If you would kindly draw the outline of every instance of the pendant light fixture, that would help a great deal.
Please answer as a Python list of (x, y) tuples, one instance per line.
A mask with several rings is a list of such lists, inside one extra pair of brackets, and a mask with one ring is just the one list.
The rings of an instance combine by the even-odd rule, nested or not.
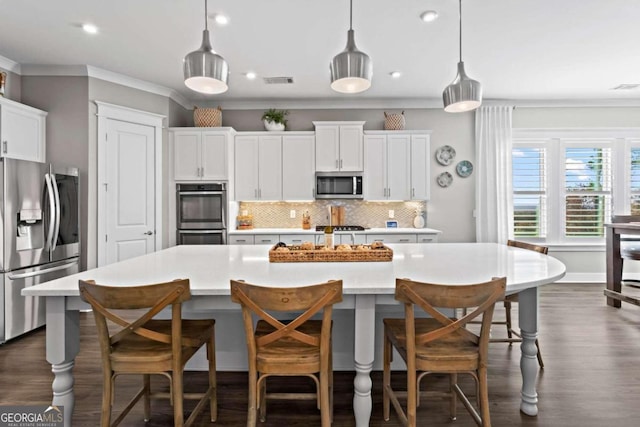
[(331, 79), (331, 88), (337, 92), (346, 93), (358, 93), (366, 90), (371, 86), (372, 72), (372, 62), (369, 56), (356, 48), (354, 37), (354, 32), (352, 28), (352, 6), (353, 0), (350, 0), (350, 27), (348, 33), (348, 38), (345, 50), (336, 55), (330, 63)]
[(462, 58), (462, 0), (459, 0), (459, 60), (457, 67), (458, 74), (454, 80), (443, 92), (443, 96), (444, 108), (446, 112), (464, 112), (473, 110), (479, 107), (482, 102), (482, 86), (479, 82), (470, 78), (466, 75)]
[(208, 94), (216, 94), (223, 93), (229, 89), (227, 84), (229, 71), (227, 63), (224, 58), (213, 51), (210, 41), (208, 26), (207, 0), (205, 0), (205, 28), (201, 48), (186, 55), (183, 62), (185, 85), (191, 89), (198, 92)]

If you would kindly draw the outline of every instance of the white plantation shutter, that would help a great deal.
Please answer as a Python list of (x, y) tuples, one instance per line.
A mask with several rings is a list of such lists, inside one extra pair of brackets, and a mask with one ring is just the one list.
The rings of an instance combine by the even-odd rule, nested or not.
[(564, 160), (565, 171), (564, 178), (565, 219), (564, 236), (568, 238), (597, 237), (604, 237), (604, 225), (611, 216), (611, 197), (612, 185), (611, 148), (589, 144), (588, 146), (566, 146)]
[(535, 147), (518, 146), (512, 150), (513, 167), (512, 178), (514, 198), (513, 206), (514, 212), (514, 237), (537, 237), (544, 238), (547, 234), (547, 187), (546, 152), (545, 148)]

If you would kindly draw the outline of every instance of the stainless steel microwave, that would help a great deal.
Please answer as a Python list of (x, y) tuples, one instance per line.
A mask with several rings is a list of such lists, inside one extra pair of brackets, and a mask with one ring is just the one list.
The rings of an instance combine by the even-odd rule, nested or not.
[(332, 199), (336, 198), (353, 199), (363, 199), (363, 177), (362, 172), (316, 172), (316, 187), (315, 195), (316, 199)]

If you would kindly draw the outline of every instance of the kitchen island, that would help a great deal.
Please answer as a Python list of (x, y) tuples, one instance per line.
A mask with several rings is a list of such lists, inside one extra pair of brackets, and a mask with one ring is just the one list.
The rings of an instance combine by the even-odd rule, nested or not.
[[(558, 280), (565, 275), (565, 266), (553, 257), (505, 245), (477, 243), (446, 244), (408, 244), (388, 245), (395, 251), (392, 262), (290, 263), (269, 263), (268, 245), (179, 246), (73, 275), (26, 289), (22, 295), (46, 296), (47, 334), (47, 358), (55, 375), (53, 383), (53, 405), (64, 405), (66, 413), (71, 414), (74, 406), (73, 381), (74, 360), (79, 350), (79, 310), (88, 308), (79, 298), (78, 279), (92, 279), (99, 283), (124, 286), (168, 281), (178, 278), (190, 278), (193, 298), (184, 306), (185, 313), (207, 313), (213, 316), (221, 312), (240, 309), (230, 301), (229, 279), (243, 279), (251, 283), (278, 286), (292, 286), (322, 282), (332, 279), (342, 279), (344, 284), (344, 301), (335, 307), (336, 311), (351, 310), (354, 315), (353, 335), (354, 403), (354, 412), (357, 426), (368, 426), (372, 402), (370, 373), (374, 366), (376, 311), (385, 306), (398, 305), (394, 299), (395, 279), (399, 277), (434, 283), (459, 284), (480, 282), (495, 277), (507, 276), (507, 293), (519, 293), (519, 323), (523, 338), (521, 349), (521, 368), (523, 379), (520, 410), (526, 414), (536, 416), (538, 399), (535, 385), (537, 373), (536, 345), (538, 322), (538, 287)], [(65, 418), (65, 426), (71, 426), (71, 416)], [(226, 350), (218, 345), (216, 352)]]

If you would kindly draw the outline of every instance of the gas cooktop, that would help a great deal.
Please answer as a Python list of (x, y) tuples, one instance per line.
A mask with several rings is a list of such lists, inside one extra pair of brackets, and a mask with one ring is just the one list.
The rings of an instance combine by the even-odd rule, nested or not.
[[(365, 227), (356, 225), (335, 225), (337, 226), (332, 226), (335, 232), (336, 231), (361, 231), (365, 230)], [(317, 225), (316, 227), (316, 231), (324, 231), (324, 229), (328, 226), (326, 225)]]

